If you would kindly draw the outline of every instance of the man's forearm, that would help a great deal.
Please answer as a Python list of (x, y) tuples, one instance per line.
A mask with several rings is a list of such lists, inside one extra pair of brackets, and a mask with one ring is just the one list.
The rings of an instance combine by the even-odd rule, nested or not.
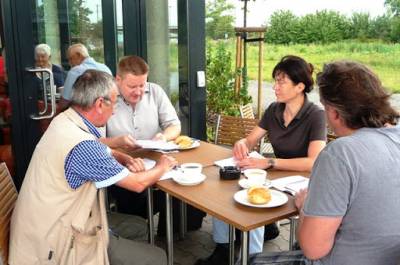
[(176, 138), (180, 135), (181, 131), (181, 126), (179, 125), (171, 125), (164, 130), (162, 134), (164, 135), (166, 141), (174, 140)]

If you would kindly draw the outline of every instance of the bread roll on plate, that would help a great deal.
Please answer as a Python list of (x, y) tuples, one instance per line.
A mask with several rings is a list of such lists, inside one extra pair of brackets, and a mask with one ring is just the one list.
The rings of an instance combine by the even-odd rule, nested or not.
[(179, 145), (179, 147), (184, 149), (185, 148), (190, 148), (192, 146), (193, 142), (192, 138), (189, 137), (184, 135), (181, 135), (177, 137), (174, 142), (175, 142), (175, 144)]
[(271, 199), (271, 193), (269, 189), (264, 187), (252, 187), (248, 189), (247, 193), (248, 197), (248, 201), (253, 204), (264, 204), (268, 203)]

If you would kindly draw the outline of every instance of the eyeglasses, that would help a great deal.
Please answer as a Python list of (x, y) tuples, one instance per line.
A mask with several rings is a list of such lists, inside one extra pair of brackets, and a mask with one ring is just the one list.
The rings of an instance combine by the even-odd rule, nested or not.
[(114, 105), (115, 103), (115, 101), (114, 103), (110, 97), (100, 97), (98, 98), (102, 98), (107, 105)]

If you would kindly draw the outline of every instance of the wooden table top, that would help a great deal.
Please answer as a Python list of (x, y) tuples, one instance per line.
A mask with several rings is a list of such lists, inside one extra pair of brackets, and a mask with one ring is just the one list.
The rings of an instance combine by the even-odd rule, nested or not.
[[(225, 222), (230, 224), (243, 231), (248, 231), (266, 224), (273, 223), (277, 221), (297, 214), (297, 210), (295, 207), (293, 197), (288, 195), (289, 199), (285, 205), (273, 208), (257, 208), (245, 206), (235, 202), (233, 197), (235, 193), (241, 189), (238, 184), (238, 180), (220, 180), (219, 175), (219, 168), (215, 166), (210, 166), (203, 169), (203, 173), (207, 176), (206, 180), (201, 184), (194, 186), (183, 186), (176, 183), (170, 179), (157, 182), (156, 186), (173, 196)], [(309, 174), (305, 172), (275, 171), (268, 171), (268, 178), (273, 179), (281, 177), (300, 174), (306, 176)]]
[[(167, 154), (173, 157), (177, 160), (179, 164), (191, 162), (196, 162), (201, 164), (205, 167), (213, 165), (215, 161), (223, 159), (232, 156), (232, 152), (230, 149), (206, 142), (200, 140), (200, 146), (196, 148), (187, 150), (183, 150), (176, 153)], [(157, 160), (161, 155), (161, 153), (142, 149), (142, 150), (133, 151), (129, 154), (135, 157), (145, 157), (150, 159)]]
[[(193, 149), (170, 154), (178, 160), (179, 164), (189, 162), (197, 162), (203, 164), (203, 172), (207, 177), (203, 183), (195, 186), (183, 186), (176, 183), (170, 179), (157, 182), (156, 186), (162, 190), (179, 199), (217, 218), (226, 222), (243, 231), (248, 231), (266, 224), (269, 224), (277, 221), (297, 214), (293, 197), (288, 195), (289, 199), (285, 205), (273, 208), (257, 208), (245, 206), (235, 202), (233, 197), (235, 193), (241, 189), (238, 184), (238, 180), (220, 180), (219, 175), (219, 168), (213, 165), (214, 161), (230, 157), (232, 156), (232, 151), (226, 148), (205, 142), (201, 142), (200, 147)], [(286, 176), (295, 175), (309, 176), (309, 172), (280, 171), (270, 170), (268, 173), (268, 178), (273, 179)], [(160, 153), (141, 150), (130, 154), (130, 155), (156, 159), (161, 155)]]

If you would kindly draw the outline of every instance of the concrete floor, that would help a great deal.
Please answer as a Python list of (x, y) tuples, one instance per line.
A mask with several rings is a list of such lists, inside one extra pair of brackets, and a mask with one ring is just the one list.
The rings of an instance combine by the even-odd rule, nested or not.
[[(209, 256), (212, 252), (215, 246), (215, 245), (212, 239), (212, 218), (208, 215), (204, 219), (202, 228), (198, 231), (188, 232), (184, 239), (174, 239), (174, 265), (193, 265), (197, 259)], [(280, 235), (275, 239), (264, 244), (264, 251), (279, 251), (288, 250), (289, 244), (289, 232), (290, 226), (288, 220), (284, 220), (280, 222)], [(156, 244), (166, 250), (166, 242), (164, 238), (156, 238)]]

